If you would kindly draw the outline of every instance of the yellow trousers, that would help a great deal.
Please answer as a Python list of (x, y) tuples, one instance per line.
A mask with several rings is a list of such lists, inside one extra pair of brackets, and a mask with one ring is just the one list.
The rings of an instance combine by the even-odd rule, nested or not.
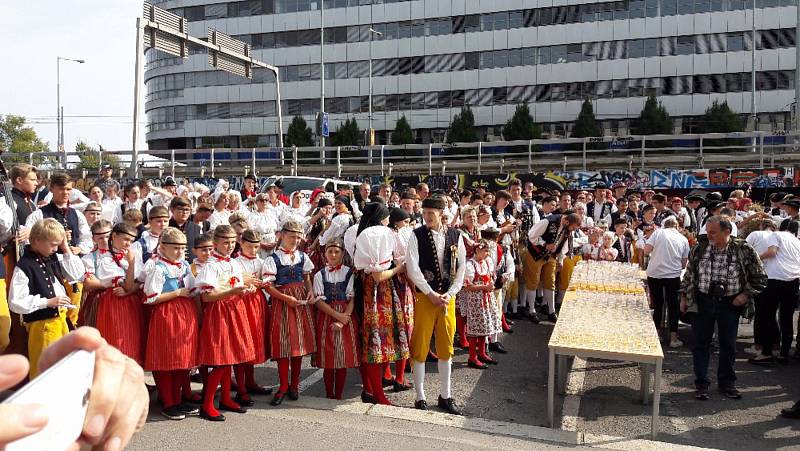
[(35, 321), (26, 325), (28, 333), (28, 354), (30, 365), (30, 370), (29, 375), (31, 380), (39, 374), (38, 365), (40, 356), (47, 347), (65, 336), (69, 333), (65, 309), (60, 309), (58, 317)]
[(523, 254), (523, 264), (526, 288), (530, 291), (536, 290), (541, 282), (544, 289), (554, 291), (555, 289), (556, 261), (553, 257), (543, 260), (534, 260), (527, 252)]
[(1, 355), (10, 342), (11, 318), (11, 314), (8, 306), (7, 297), (6, 283), (4, 279), (0, 279), (0, 353)]
[(414, 310), (414, 328), (411, 338), (411, 357), (416, 362), (425, 362), (429, 353), (431, 337), (433, 334), (436, 349), (436, 353), (440, 360), (449, 360), (454, 353), (453, 341), (456, 329), (455, 298), (452, 298), (446, 308), (434, 305), (424, 294), (417, 292)]
[(82, 284), (77, 282), (73, 284), (65, 283), (64, 285), (67, 295), (71, 299), (72, 303), (76, 308), (68, 310), (67, 314), (67, 318), (72, 325), (77, 325), (80, 306), (81, 306), (82, 297), (83, 293)]
[(563, 261), (561, 270), (559, 273), (558, 283), (558, 287), (559, 291), (566, 291), (569, 286), (570, 280), (575, 267), (582, 259), (582, 257), (577, 255), (572, 257), (566, 256)]

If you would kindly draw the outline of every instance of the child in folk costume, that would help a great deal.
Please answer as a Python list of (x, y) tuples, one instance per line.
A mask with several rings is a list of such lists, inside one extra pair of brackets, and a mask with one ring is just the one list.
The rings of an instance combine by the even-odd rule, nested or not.
[(326, 264), (314, 277), (313, 285), (317, 311), (317, 351), (314, 355), (314, 365), (322, 369), (327, 398), (341, 400), (348, 368), (355, 368), (359, 366), (360, 354), (360, 336), (358, 332), (358, 324), (352, 321), (354, 305), (353, 279), (354, 279), (353, 269), (342, 264), (345, 251), (343, 241), (337, 238), (328, 243), (325, 250)]
[(214, 251), (208, 262), (203, 264), (194, 282), (200, 290), (204, 308), (202, 323), (200, 330), (200, 349), (198, 355), (198, 364), (213, 368), (207, 377), (204, 386), (204, 399), (199, 416), (212, 421), (224, 421), (225, 417), (214, 407), (214, 399), (218, 386), (222, 386), (218, 409), (241, 413), (247, 411), (231, 398), (231, 369), (235, 365), (255, 360), (255, 351), (250, 328), (245, 326), (249, 323), (242, 295), (255, 291), (255, 286), (245, 284), (244, 276), (240, 265), (231, 260), (230, 256), (236, 243), (236, 234), (231, 226), (222, 224), (214, 229)]
[[(203, 303), (200, 296), (201, 291), (196, 283), (196, 278), (202, 268), (210, 259), (214, 249), (212, 234), (205, 233), (195, 239), (193, 250), (195, 257), (190, 265), (191, 281), (186, 284), (190, 288), (195, 300), (196, 309), (198, 313), (199, 326), (202, 326), (202, 320), (204, 311), (203, 307)], [(204, 366), (199, 366), (197, 373), (201, 382), (206, 383), (208, 372), (208, 367)], [(196, 374), (193, 371), (192, 378)]]
[[(481, 230), (478, 229), (477, 222), (477, 209), (471, 206), (466, 206), (461, 211), (461, 219), (462, 223), (459, 228), (466, 251), (467, 260), (474, 256), (474, 250), (477, 243), (481, 238)], [(470, 347), (466, 332), (467, 303), (466, 303), (469, 293), (463, 290), (456, 295), (456, 308), (457, 312), (456, 319), (456, 327), (458, 335), (457, 345), (463, 349), (469, 349)]]
[[(307, 254), (298, 250), (304, 234), (303, 226), (298, 221), (287, 221), (282, 228), (278, 249), (264, 263), (265, 281), (272, 283), (266, 287), (272, 301), (272, 314), (270, 324), (271, 357), (278, 363), (280, 385), (270, 404), (277, 407), (287, 395), (291, 400), (299, 399), (299, 382), (302, 357), (316, 352), (316, 343), (313, 310), (309, 304), (314, 298), (311, 276), (314, 266)], [(289, 369), (291, 363), (291, 384)]]
[[(86, 326), (96, 327), (96, 315), (99, 295), (102, 287), (93, 280), (91, 276), (97, 272), (97, 262), (101, 260), (101, 254), (109, 252), (110, 242), (110, 237), (113, 226), (111, 222), (105, 219), (101, 219), (94, 222), (90, 228), (94, 245), (93, 250), (82, 257), (82, 261), (85, 269), (83, 278), (85, 287), (85, 298), (82, 302), (78, 317), (77, 326)], [(96, 287), (92, 288), (92, 282)]]
[(486, 353), (486, 344), (487, 338), (500, 332), (500, 319), (498, 315), (494, 293), (494, 260), (489, 257), (491, 250), (490, 242), (482, 238), (476, 244), (473, 257), (468, 262), (465, 269), (465, 281), (463, 291), (465, 293), (464, 306), (467, 318), (466, 333), (470, 344), (468, 366), (477, 369), (486, 369), (488, 364), (498, 363)]
[[(513, 333), (511, 327), (507, 324), (504, 312), (504, 308), (505, 287), (515, 278), (515, 264), (507, 248), (497, 242), (500, 234), (499, 229), (492, 228), (482, 231), (483, 235), (488, 243), (489, 255), (489, 259), (493, 261), (494, 298), (497, 311), (497, 317), (500, 321), (501, 331), (508, 333)], [(489, 349), (502, 354), (508, 353), (498, 340), (498, 333), (488, 337), (489, 345)]]
[[(66, 314), (68, 309), (75, 308), (63, 285), (66, 280), (78, 280), (83, 272), (83, 266), (77, 256), (73, 255), (64, 228), (56, 219), (48, 218), (35, 223), (31, 229), (29, 237), (30, 245), (26, 246), (23, 255), (17, 263), (13, 271), (9, 293), (9, 307), (12, 312), (21, 314), (28, 333), (28, 355), (30, 362), (29, 376), (32, 379), (38, 375), (38, 362), (43, 351), (50, 345), (69, 333), (74, 327), (69, 321)], [(62, 254), (55, 254), (60, 249)]]
[(239, 243), (240, 253), (234, 260), (241, 266), (246, 283), (257, 287), (257, 289), (242, 296), (244, 303), (255, 351), (255, 357), (253, 361), (240, 364), (234, 367), (237, 386), (237, 393), (236, 402), (245, 406), (251, 406), (254, 404), (249, 394), (267, 395), (271, 394), (272, 390), (258, 385), (255, 380), (254, 365), (266, 362), (269, 357), (268, 335), (266, 328), (268, 324), (269, 312), (266, 298), (261, 288), (264, 268), (263, 261), (257, 256), (261, 243), (261, 234), (252, 230), (244, 230)]
[(99, 248), (85, 259), (86, 273), (84, 284), (88, 289), (99, 290), (96, 307), (95, 326), (108, 343), (118, 348), (121, 352), (141, 365), (144, 359), (144, 318), (142, 304), (142, 296), (136, 277), (141, 274), (140, 257), (130, 248), (136, 237), (136, 230), (122, 221), (113, 227), (110, 235), (108, 249)]
[[(364, 271), (362, 276), (363, 296), (363, 319), (362, 364), (366, 365), (366, 373), (368, 380), (368, 390), (378, 404), (391, 405), (382, 389), (382, 376), (384, 372), (384, 366), (388, 363), (409, 358), (409, 340), (406, 327), (403, 306), (413, 300), (409, 285), (405, 284), (401, 287), (392, 281), (395, 276), (404, 272), (405, 264), (395, 264), (396, 241), (391, 230), (386, 226), (389, 222), (389, 210), (383, 203), (374, 202), (366, 204), (359, 226), (359, 230), (355, 248), (355, 267)], [(398, 292), (398, 287), (404, 291)]]
[[(173, 420), (183, 419), (188, 414), (198, 414), (198, 409), (187, 405), (182, 402), (184, 398), (194, 396), (191, 392), (182, 394), (183, 388), (189, 385), (189, 370), (196, 364), (199, 341), (199, 325), (198, 314), (195, 302), (191, 295), (191, 288), (186, 285), (191, 278), (189, 263), (184, 259), (187, 242), (186, 237), (179, 229), (169, 227), (161, 233), (157, 253), (144, 266), (144, 286), (145, 304), (153, 306), (149, 319), (144, 368), (153, 373), (162, 406), (162, 415)], [(152, 211), (160, 207), (153, 207)]]
[(148, 229), (141, 234), (141, 237), (134, 242), (131, 247), (141, 259), (140, 264), (143, 265), (148, 262), (151, 257), (158, 255), (158, 248), (160, 235), (169, 223), (169, 213), (166, 207), (160, 206), (156, 206), (151, 208), (148, 214)]

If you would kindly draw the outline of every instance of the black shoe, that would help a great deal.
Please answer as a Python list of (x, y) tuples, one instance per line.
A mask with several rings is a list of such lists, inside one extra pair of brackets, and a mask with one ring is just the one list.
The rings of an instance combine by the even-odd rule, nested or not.
[(434, 352), (429, 352), (427, 357), (426, 362), (432, 362), (434, 363), (439, 361), (438, 356), (433, 353)]
[(540, 322), (540, 320), (538, 314), (535, 312), (534, 312), (528, 315), (528, 317), (529, 321), (535, 324), (539, 324)]
[(478, 359), (478, 360), (483, 363), (490, 365), (497, 365), (499, 361), (497, 361), (491, 357), (492, 356), (486, 355), (485, 357), (481, 357), (479, 354)]
[(503, 328), (503, 332), (508, 334), (512, 334), (514, 332), (512, 328), (510, 327), (506, 327), (508, 328)]
[(549, 313), (546, 320), (552, 323), (556, 323), (558, 318), (557, 314), (555, 313)]
[(248, 385), (247, 390), (249, 394), (265, 396), (273, 394), (273, 390), (270, 388), (258, 385), (253, 385), (255, 386), (249, 386)]
[(182, 420), (186, 418), (185, 414), (180, 411), (177, 406), (170, 406), (172, 407), (163, 408), (161, 411), (161, 415), (171, 420)]
[(384, 388), (388, 387), (392, 387), (394, 382), (394, 379), (390, 379), (382, 378), (382, 387)]
[(363, 391), (362, 391), (361, 395), (361, 399), (362, 403), (372, 404), (376, 404), (377, 402), (374, 397), (374, 396), (370, 394)]
[(720, 387), (719, 390), (723, 395), (730, 399), (740, 399), (743, 397), (742, 396), (738, 389), (737, 389), (733, 386), (728, 386), (726, 387)]
[(277, 391), (273, 396), (272, 400), (270, 401), (270, 405), (273, 406), (279, 406), (283, 401), (286, 394), (286, 393), (279, 391)]
[(703, 401), (707, 401), (710, 399), (710, 395), (707, 387), (699, 387), (696, 392), (695, 397), (697, 400)]
[(440, 395), (438, 401), (438, 407), (453, 415), (463, 415), (455, 402), (452, 397), (447, 399), (443, 399)]
[(177, 406), (178, 411), (183, 414), (189, 416), (194, 416), (199, 415), (199, 409), (195, 406), (184, 403), (182, 403)]
[(781, 416), (785, 418), (796, 419), (800, 419), (800, 402), (796, 402), (791, 408), (781, 410)]
[(488, 347), (490, 351), (495, 352), (502, 354), (507, 354), (508, 352), (500, 342), (493, 342), (495, 343), (490, 343)]
[(287, 394), (287, 397), (292, 401), (297, 401), (299, 398), (299, 392), (296, 390), (292, 390), (290, 389)]
[(478, 361), (468, 360), (468, 367), (476, 369), (484, 370), (488, 368), (488, 365), (485, 364)]
[(218, 410), (222, 410), (231, 412), (235, 413), (239, 413), (243, 414), (247, 412), (247, 409), (241, 406), (237, 408), (232, 406), (227, 406), (221, 403)]
[(411, 364), (407, 364), (405, 367), (404, 372), (407, 373), (411, 373), (412, 369), (411, 370), (412, 365)]
[(424, 400), (417, 400), (414, 405), (415, 409), (420, 410), (428, 410), (427, 402)]
[(238, 394), (234, 397), (234, 401), (242, 406), (246, 407), (250, 407), (254, 405), (256, 403), (251, 399), (249, 397), (245, 398), (244, 395)]
[(397, 393), (410, 390), (413, 387), (409, 384), (406, 384), (400, 383), (395, 380), (393, 383), (393, 392)]
[(203, 401), (203, 397), (198, 395), (192, 394), (195, 397), (191, 398), (183, 398), (182, 401), (185, 404), (201, 405)]
[(748, 363), (755, 365), (762, 366), (771, 366), (774, 360), (772, 356), (761, 355), (754, 357), (748, 358)]
[(202, 377), (200, 373), (199, 372), (197, 373), (190, 375), (190, 381), (193, 382), (198, 383), (202, 383)]
[(202, 408), (200, 411), (200, 417), (207, 420), (215, 422), (220, 422), (225, 421), (225, 417), (223, 414), (219, 414), (215, 416), (212, 416), (204, 410)]

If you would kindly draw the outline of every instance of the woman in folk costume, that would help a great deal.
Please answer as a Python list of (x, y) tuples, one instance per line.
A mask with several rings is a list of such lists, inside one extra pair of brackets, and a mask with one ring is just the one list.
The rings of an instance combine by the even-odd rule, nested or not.
[[(410, 223), (410, 215), (400, 208), (390, 208), (389, 227), (393, 232), (396, 241), (395, 256), (395, 262), (399, 265), (404, 264), (409, 240), (412, 230)], [(407, 359), (395, 360), (395, 377), (392, 379), (390, 368), (386, 365), (383, 384), (385, 386), (392, 385), (394, 393), (412, 389), (411, 385), (405, 383), (405, 373), (411, 369)], [(403, 303), (404, 321), (406, 332), (406, 336), (410, 338), (413, 330), (414, 306), (413, 297), (408, 298), (401, 295), (400, 299)], [(397, 293), (405, 293), (407, 288), (411, 290), (412, 285), (405, 274), (398, 274), (393, 279)]]
[[(313, 310), (309, 302), (313, 302), (314, 296), (311, 277), (314, 267), (308, 255), (298, 249), (304, 234), (303, 225), (294, 221), (289, 221), (283, 225), (278, 248), (264, 263), (264, 281), (271, 283), (266, 288), (272, 300), (272, 313), (270, 324), (271, 357), (278, 365), (280, 385), (271, 402), (273, 406), (279, 406), (287, 395), (292, 401), (299, 399), (299, 385), (302, 357), (316, 352), (316, 343)], [(290, 381), (290, 364), (291, 366), (291, 384)]]
[[(471, 259), (474, 254), (475, 247), (481, 238), (481, 232), (478, 228), (477, 219), (477, 208), (470, 206), (462, 207), (461, 214), (461, 219), (462, 223), (459, 228), (461, 232), (467, 255), (467, 259)], [(466, 335), (467, 300), (469, 293), (463, 290), (456, 295), (456, 327), (458, 335), (457, 345), (464, 349), (470, 349), (470, 344)]]
[(191, 296), (191, 288), (186, 285), (191, 280), (190, 264), (184, 259), (187, 243), (186, 237), (179, 229), (170, 227), (161, 232), (157, 253), (144, 266), (144, 286), (145, 304), (153, 306), (149, 319), (144, 368), (153, 373), (162, 406), (162, 415), (173, 420), (183, 419), (187, 415), (195, 415), (199, 413), (198, 409), (183, 403), (184, 398), (197, 402), (192, 393), (182, 393), (183, 388), (189, 386), (189, 370), (196, 365), (199, 342), (199, 321), (195, 301)]
[(494, 260), (489, 258), (490, 250), (490, 243), (484, 239), (480, 239), (476, 244), (472, 258), (468, 262), (465, 269), (465, 281), (463, 291), (465, 312), (467, 317), (466, 332), (469, 342), (469, 354), (468, 367), (480, 369), (486, 369), (488, 364), (498, 363), (486, 353), (486, 342), (488, 337), (501, 332), (500, 321), (497, 313), (496, 302), (494, 295)]
[(213, 368), (207, 377), (204, 386), (204, 400), (200, 413), (201, 417), (213, 421), (224, 421), (225, 417), (214, 407), (214, 398), (218, 386), (221, 386), (220, 409), (239, 413), (247, 411), (231, 398), (231, 371), (233, 366), (255, 360), (255, 353), (253, 339), (248, 324), (247, 315), (242, 295), (255, 291), (255, 286), (245, 284), (244, 276), (240, 265), (232, 261), (230, 256), (236, 243), (236, 235), (231, 225), (220, 225), (214, 231), (214, 250), (208, 262), (203, 265), (195, 281), (196, 287), (200, 289), (204, 308), (202, 323), (200, 330), (200, 349), (198, 355), (199, 364)]
[(267, 209), (268, 196), (265, 192), (256, 196), (254, 202), (255, 210), (249, 214), (247, 220), (249, 228), (261, 234), (261, 246), (258, 254), (260, 258), (265, 259), (272, 253), (276, 245), (276, 234), (278, 230), (278, 220), (271, 211)]
[(340, 195), (335, 198), (334, 203), (334, 215), (332, 219), (331, 224), (323, 233), (319, 239), (319, 244), (321, 248), (325, 248), (328, 243), (338, 238), (342, 238), (349, 227), (354, 224), (354, 220), (350, 203), (350, 199), (346, 196)]
[(99, 294), (97, 299), (94, 325), (107, 342), (141, 365), (144, 359), (145, 326), (142, 304), (142, 294), (136, 278), (141, 274), (140, 257), (130, 248), (136, 237), (136, 230), (128, 224), (122, 222), (115, 225), (111, 231), (108, 249), (99, 248), (83, 259), (86, 269), (84, 284), (90, 290), (98, 290)]
[(317, 210), (308, 218), (307, 225), (309, 229), (308, 235), (305, 238), (303, 250), (310, 258), (315, 269), (320, 268), (324, 265), (324, 253), (319, 243), (320, 239), (331, 224), (333, 211), (333, 204), (328, 198), (324, 197), (319, 200)]
[(393, 283), (393, 277), (404, 272), (405, 264), (395, 264), (396, 240), (388, 226), (389, 220), (389, 210), (383, 203), (374, 202), (366, 204), (359, 226), (354, 259), (356, 268), (364, 271), (362, 275), (363, 305), (362, 364), (366, 365), (369, 391), (379, 404), (392, 405), (382, 390), (382, 378), (384, 366), (388, 363), (409, 358), (409, 338), (407, 334), (403, 305), (413, 300), (409, 286), (405, 284), (403, 292), (397, 292), (398, 286)]
[(229, 224), (228, 219), (231, 213), (228, 209), (228, 205), (229, 199), (225, 191), (215, 191), (213, 199), (214, 201), (214, 210), (208, 219), (210, 226), (210, 230), (213, 231), (217, 226)]
[(341, 400), (348, 368), (355, 368), (359, 366), (360, 354), (360, 337), (357, 323), (353, 321), (354, 300), (353, 284), (354, 274), (352, 268), (343, 264), (344, 244), (341, 239), (335, 239), (327, 244), (325, 252), (327, 265), (314, 275), (313, 285), (317, 311), (317, 351), (314, 355), (314, 365), (322, 369), (327, 398)]
[(255, 350), (255, 360), (234, 366), (234, 371), (236, 376), (237, 392), (236, 402), (245, 406), (252, 406), (253, 402), (250, 398), (250, 394), (268, 395), (273, 391), (259, 385), (255, 382), (254, 365), (266, 362), (269, 356), (268, 334), (266, 330), (269, 316), (269, 309), (265, 295), (261, 288), (263, 284), (261, 280), (263, 275), (264, 263), (257, 255), (261, 244), (261, 237), (259, 233), (251, 230), (245, 230), (242, 234), (240, 242), (240, 253), (234, 260), (241, 266), (244, 277), (246, 283), (258, 288), (252, 292), (242, 295)]

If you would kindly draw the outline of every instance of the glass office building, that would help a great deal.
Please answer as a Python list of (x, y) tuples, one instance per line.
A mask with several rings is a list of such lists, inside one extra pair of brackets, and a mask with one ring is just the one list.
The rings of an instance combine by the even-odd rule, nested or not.
[[(699, 117), (714, 100), (724, 101), (746, 117), (751, 112), (752, 50), (754, 45), (757, 128), (766, 131), (790, 129), (789, 110), (794, 98), (796, 9), (794, 0), (756, 0), (754, 40), (752, 0), (635, 0), (580, 3), (562, 0), (324, 0), (325, 43), (324, 48), (325, 110), (330, 114), (332, 131), (347, 118), (356, 118), (361, 129), (367, 128), (369, 103), (369, 59), (373, 61), (373, 125), (378, 143), (387, 143), (397, 120), (405, 114), (420, 143), (442, 140), (453, 115), (470, 105), (483, 140), (502, 139), (501, 129), (519, 104), (526, 103), (548, 137), (568, 136), (583, 99), (589, 98), (606, 134), (626, 135), (649, 95), (656, 95), (674, 118), (675, 133), (694, 133)], [(146, 83), (147, 141), (151, 149), (276, 146), (277, 133), (274, 76), (257, 68), (251, 80), (211, 69), (203, 50), (192, 48), (186, 61), (152, 50), (147, 50)], [(252, 45), (252, 57), (281, 67), (284, 131), (293, 116), (302, 115), (312, 126), (320, 105), (320, 0), (259, 0), (216, 2), (212, 0), (161, 0), (156, 5), (188, 19), (190, 34), (203, 37), (210, 26)]]

